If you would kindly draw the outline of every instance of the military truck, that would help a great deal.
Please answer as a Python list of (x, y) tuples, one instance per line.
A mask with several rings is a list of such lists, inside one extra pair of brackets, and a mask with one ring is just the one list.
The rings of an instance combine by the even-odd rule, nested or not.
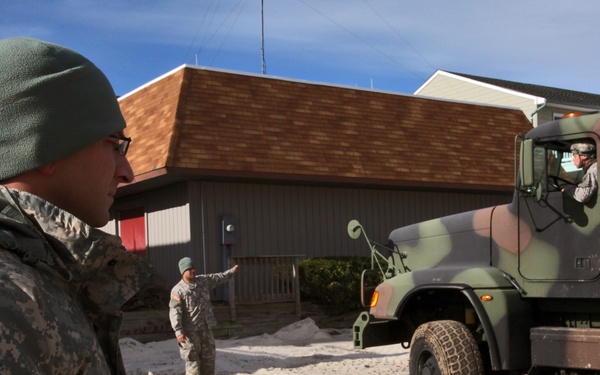
[(353, 325), (354, 347), (360, 349), (379, 345), (398, 344), (409, 349), (409, 374), (482, 374), (486, 373), (535, 374), (571, 374), (600, 373), (600, 226), (600, 208), (595, 195), (588, 203), (579, 203), (562, 191), (564, 186), (578, 183), (584, 173), (572, 164), (570, 146), (573, 142), (600, 141), (600, 114), (560, 119), (534, 128), (526, 134), (515, 136), (515, 189), (511, 203), (435, 219), (393, 230), (385, 244), (370, 241), (358, 220), (348, 223), (348, 233), (354, 239), (364, 236), (371, 250), (372, 268), (362, 273), (362, 290), (367, 307), (358, 317)]

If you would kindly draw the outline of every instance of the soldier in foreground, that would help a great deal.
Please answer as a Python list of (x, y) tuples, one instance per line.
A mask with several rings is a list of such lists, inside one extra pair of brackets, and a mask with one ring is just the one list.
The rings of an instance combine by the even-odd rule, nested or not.
[(178, 342), (182, 359), (185, 361), (186, 375), (215, 375), (215, 361), (216, 351), (214, 339), (211, 329), (217, 325), (210, 300), (210, 291), (232, 278), (238, 267), (237, 265), (222, 273), (218, 273), (202, 275), (196, 275), (196, 268), (191, 258), (185, 257), (180, 260), (178, 266), (183, 279), (171, 290), (170, 309), (170, 320)]
[(0, 39), (0, 306), (0, 374), (125, 374), (118, 341), (121, 319), (121, 306), (135, 294), (150, 276), (148, 264), (140, 258), (125, 251), (120, 239), (96, 229), (107, 224), (117, 185), (133, 181), (133, 172), (125, 155), (131, 140), (122, 133), (126, 126), (110, 82), (95, 65), (79, 54), (61, 46), (29, 38)]

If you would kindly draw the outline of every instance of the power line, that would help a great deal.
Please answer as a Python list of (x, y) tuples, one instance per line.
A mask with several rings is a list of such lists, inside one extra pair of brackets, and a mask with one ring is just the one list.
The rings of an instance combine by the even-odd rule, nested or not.
[(433, 70), (435, 70), (435, 69), (417, 50), (398, 32), (375, 8), (365, 0), (362, 0), (391, 30), (401, 39), (405, 42), (408, 47), (410, 48)]
[[(189, 46), (184, 58), (184, 64), (186, 60), (187, 62), (188, 55), (198, 36), (206, 18), (213, 3), (213, 0), (211, 0), (205, 13), (197, 29), (193, 39)], [(213, 12), (213, 16), (214, 18), (214, 14)]]
[(407, 71), (412, 74), (416, 77), (420, 79), (425, 79), (422, 77), (418, 74), (414, 72), (393, 57), (376, 47), (371, 44), (353, 32), (344, 27), (335, 21), (312, 6), (308, 4), (303, 0), (297, 0), (299, 1), (314, 11), (334, 24), (338, 27), (363, 43), (383, 56), (387, 58)]
[[(222, 21), (212, 33), (209, 33), (215, 17), (218, 13), (216, 9), (212, 10), (212, 15), (202, 42), (196, 53), (197, 56), (221, 29), (230, 18), (236, 9), (240, 9), (236, 16), (236, 17), (216, 52), (211, 62), (212, 63), (220, 51), (231, 31), (233, 27), (236, 23), (242, 11), (247, 0), (239, 0), (233, 7)], [(190, 51), (197, 38), (197, 37), (205, 22), (207, 16), (211, 11), (214, 0), (211, 0), (202, 19), (191, 44), (186, 53), (184, 60), (184, 63), (187, 59)], [(217, 2), (216, 8), (222, 2)]]
[[(231, 25), (226, 35), (223, 39), (218, 49), (214, 55), (212, 60), (211, 61), (210, 65), (212, 65), (222, 48), (225, 42), (229, 36), (231, 32), (231, 31), (237, 22), (245, 6), (247, 0), (240, 0), (232, 10), (228, 16), (227, 18), (229, 18), (236, 8), (243, 2), (242, 6), (241, 6), (239, 11), (237, 14), (235, 19)], [(222, 26), (225, 22), (225, 19), (222, 24)]]

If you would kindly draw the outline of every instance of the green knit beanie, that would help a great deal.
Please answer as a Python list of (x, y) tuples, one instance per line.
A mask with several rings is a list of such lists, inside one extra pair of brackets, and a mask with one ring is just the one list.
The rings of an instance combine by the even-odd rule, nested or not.
[(0, 39), (0, 181), (40, 167), (70, 155), (112, 134), (123, 130), (126, 125), (113, 89), (105, 75), (89, 60), (70, 49), (43, 41), (24, 37)]
[(195, 268), (194, 264), (191, 258), (187, 257), (185, 257), (180, 260), (178, 265), (179, 267), (180, 273), (183, 275), (184, 272), (189, 269), (194, 268)]

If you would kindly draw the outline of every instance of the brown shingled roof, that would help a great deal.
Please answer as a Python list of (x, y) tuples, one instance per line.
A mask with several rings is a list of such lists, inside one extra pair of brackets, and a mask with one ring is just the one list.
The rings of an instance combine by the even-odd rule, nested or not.
[(134, 141), (128, 155), (138, 182), (166, 175), (178, 174), (206, 178), (253, 178), (257, 179), (401, 186), (419, 186), (503, 190), (512, 186), (514, 177), (513, 147), (515, 134), (527, 131), (531, 126), (520, 110), (428, 99), (419, 97), (287, 80), (264, 76), (210, 70), (185, 66), (120, 99), (120, 104), (128, 126), (126, 132)]

